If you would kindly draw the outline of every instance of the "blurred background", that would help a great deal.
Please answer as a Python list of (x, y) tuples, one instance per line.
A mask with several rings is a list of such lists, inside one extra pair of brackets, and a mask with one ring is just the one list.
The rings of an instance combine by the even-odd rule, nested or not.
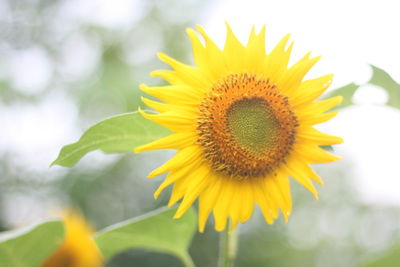
[[(80, 208), (97, 229), (144, 213), (167, 203), (169, 191), (155, 201), (152, 196), (163, 177), (150, 180), (144, 178), (151, 170), (173, 155), (173, 151), (123, 155), (105, 155), (100, 152), (92, 152), (73, 168), (49, 167), (63, 145), (75, 142), (89, 126), (106, 117), (137, 109), (140, 97), (139, 83), (163, 84), (163, 80), (148, 77), (152, 70), (168, 67), (156, 59), (156, 52), (162, 51), (183, 62), (192, 63), (190, 43), (184, 29), (200, 23), (221, 46), (225, 37), (224, 20), (228, 21), (241, 40), (245, 41), (253, 24), (259, 29), (267, 23), (267, 49), (271, 49), (284, 34), (291, 33), (295, 42), (293, 63), (309, 50), (324, 57), (309, 74), (309, 78), (328, 73), (335, 73), (335, 80), (332, 89), (354, 82), (361, 86), (352, 99), (352, 104), (336, 118), (320, 128), (330, 133), (344, 137), (345, 143), (334, 148), (336, 153), (343, 157), (342, 161), (315, 167), (327, 184), (320, 190), (320, 201), (315, 201), (311, 195), (293, 181), (294, 211), (287, 225), (280, 219), (274, 226), (267, 226), (257, 210), (250, 222), (240, 227), (240, 243), (236, 266), (266, 266), (283, 267), (300, 266), (333, 267), (372, 266), (379, 267), (400, 266), (400, 175), (398, 171), (398, 152), (400, 148), (400, 113), (397, 108), (385, 106), (389, 95), (381, 88), (366, 84), (371, 76), (370, 64), (376, 65), (389, 73), (396, 81), (400, 81), (400, 38), (397, 27), (400, 23), (396, 1), (320, 1), (314, 0), (294, 1), (163, 0), (0, 0), (0, 230), (9, 230), (46, 218), (61, 207), (73, 205)], [(197, 266), (216, 266), (218, 237), (210, 224), (205, 234), (197, 234), (190, 249)], [(108, 266), (134, 266), (127, 263), (133, 259), (141, 266), (179, 266), (176, 260), (156, 254), (148, 264), (148, 252), (131, 251), (116, 257)]]

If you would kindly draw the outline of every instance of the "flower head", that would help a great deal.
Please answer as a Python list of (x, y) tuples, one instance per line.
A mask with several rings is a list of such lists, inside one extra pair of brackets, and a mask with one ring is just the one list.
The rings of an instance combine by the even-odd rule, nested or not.
[(272, 224), (277, 217), (280, 209), (286, 221), (292, 210), (292, 204), (289, 181), (289, 175), (310, 191), (317, 198), (317, 192), (312, 181), (322, 184), (322, 180), (308, 164), (335, 161), (337, 157), (323, 150), (320, 146), (341, 143), (343, 139), (317, 131), (312, 125), (324, 122), (335, 116), (336, 112), (326, 112), (343, 100), (340, 96), (320, 101), (316, 100), (329, 86), (333, 76), (329, 75), (304, 81), (304, 76), (320, 57), (311, 58), (309, 53), (292, 66), (288, 66), (289, 59), (293, 44), (288, 45), (289, 35), (285, 36), (269, 54), (265, 50), (265, 27), (257, 34), (253, 28), (247, 45), (243, 45), (234, 35), (228, 24), (225, 47), (221, 49), (214, 43), (201, 27), (195, 27), (203, 39), (203, 43), (193, 29), (186, 30), (192, 42), (195, 66), (186, 65), (160, 53), (159, 58), (174, 69), (155, 71), (151, 75), (163, 77), (170, 85), (158, 87), (140, 86), (143, 91), (163, 101), (159, 102), (144, 98), (143, 102), (160, 114), (147, 114), (140, 110), (143, 116), (172, 130), (172, 134), (156, 141), (136, 148), (136, 152), (155, 149), (178, 149), (177, 154), (162, 166), (150, 173), (149, 178), (168, 172), (168, 176), (155, 193), (156, 198), (163, 189), (172, 184), (173, 188), (169, 206), (183, 199), (175, 216), (179, 219), (195, 200), (199, 198), (199, 227), (201, 232), (211, 211), (214, 215), (216, 231), (224, 230), (230, 217), (232, 230), (240, 222), (245, 222), (251, 217), (255, 204), (259, 205), (266, 221)]
[(103, 257), (92, 238), (93, 232), (91, 228), (83, 218), (77, 213), (71, 211), (64, 214), (64, 220), (65, 238), (63, 244), (43, 263), (42, 267), (99, 267), (103, 266)]

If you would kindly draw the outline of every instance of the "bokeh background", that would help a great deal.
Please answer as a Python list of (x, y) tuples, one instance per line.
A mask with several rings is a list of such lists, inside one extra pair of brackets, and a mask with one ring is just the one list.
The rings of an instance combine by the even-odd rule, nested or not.
[[(224, 20), (228, 21), (241, 40), (245, 41), (253, 24), (259, 29), (267, 23), (267, 50), (271, 48), (285, 33), (291, 33), (295, 42), (294, 61), (310, 50), (324, 57), (309, 74), (309, 78), (328, 73), (336, 73), (332, 89), (354, 82), (362, 86), (353, 97), (353, 105), (343, 110), (339, 116), (320, 128), (345, 138), (345, 143), (334, 148), (336, 153), (343, 157), (342, 161), (315, 167), (327, 183), (320, 191), (320, 200), (316, 201), (305, 189), (293, 182), (294, 211), (287, 225), (281, 219), (273, 226), (266, 225), (257, 209), (251, 221), (240, 227), (239, 250), (236, 267), (288, 266), (344, 267), (363, 266), (388, 267), (400, 266), (400, 176), (398, 168), (400, 145), (400, 110), (385, 105), (389, 97), (382, 88), (366, 85), (371, 76), (370, 63), (386, 70), (395, 80), (400, 81), (400, 36), (397, 31), (400, 20), (396, 1), (320, 1), (314, 0), (294, 1), (163, 0), (0, 0), (0, 230), (8, 230), (42, 220), (61, 208), (72, 205), (80, 208), (97, 229), (144, 213), (166, 204), (169, 194), (164, 192), (157, 201), (151, 196), (163, 178), (145, 179), (147, 173), (172, 155), (173, 151), (123, 155), (105, 155), (100, 152), (92, 152), (73, 168), (48, 167), (62, 146), (76, 141), (84, 130), (96, 122), (110, 116), (137, 109), (141, 93), (137, 90), (140, 83), (155, 85), (165, 83), (160, 79), (148, 77), (152, 70), (168, 67), (156, 59), (156, 52), (162, 51), (181, 61), (192, 63), (190, 43), (184, 29), (200, 23), (221, 46), (225, 37)], [(218, 236), (209, 224), (205, 234), (196, 234), (190, 252), (198, 266), (216, 266)], [(150, 263), (147, 251), (130, 251), (116, 257), (108, 266), (179, 266), (178, 262), (165, 256), (152, 254)]]

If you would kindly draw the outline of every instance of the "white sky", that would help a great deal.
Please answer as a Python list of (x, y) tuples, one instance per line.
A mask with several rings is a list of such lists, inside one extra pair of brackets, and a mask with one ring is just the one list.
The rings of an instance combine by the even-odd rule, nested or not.
[[(366, 83), (370, 77), (371, 71), (368, 64), (373, 64), (387, 71), (395, 80), (400, 81), (400, 35), (398, 34), (400, 2), (387, 0), (379, 1), (362, 1), (338, 0), (332, 1), (310, 0), (268, 0), (264, 1), (250, 0), (221, 0), (208, 9), (201, 22), (209, 33), (219, 44), (223, 43), (225, 35), (224, 20), (228, 21), (241, 40), (246, 40), (252, 24), (258, 29), (265, 23), (267, 26), (267, 49), (272, 47), (285, 33), (291, 33), (295, 44), (293, 55), (298, 58), (310, 50), (316, 55), (323, 55), (322, 59), (311, 72), (309, 77), (330, 73), (336, 74), (332, 89), (351, 82)], [(357, 94), (354, 100), (361, 105), (346, 110), (323, 128), (332, 133), (344, 137), (345, 143), (337, 148), (337, 153), (345, 157), (344, 163), (354, 165), (355, 181), (365, 201), (372, 203), (400, 204), (400, 175), (398, 171), (398, 154), (400, 150), (400, 110), (379, 106), (387, 100), (387, 96), (379, 87), (365, 86)]]

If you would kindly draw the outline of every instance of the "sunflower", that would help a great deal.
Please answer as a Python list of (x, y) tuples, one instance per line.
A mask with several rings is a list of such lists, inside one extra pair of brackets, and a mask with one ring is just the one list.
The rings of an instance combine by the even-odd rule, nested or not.
[(92, 238), (93, 232), (91, 228), (85, 220), (80, 215), (73, 211), (65, 212), (64, 216), (65, 239), (63, 243), (42, 265), (42, 267), (99, 267), (103, 266), (103, 257), (97, 246)]
[(167, 176), (154, 195), (156, 199), (167, 186), (173, 184), (169, 207), (182, 199), (174, 218), (179, 218), (198, 198), (199, 222), (199, 231), (203, 232), (209, 214), (213, 213), (216, 231), (225, 230), (229, 217), (232, 231), (239, 222), (244, 223), (252, 216), (255, 204), (259, 206), (267, 223), (272, 224), (281, 210), (286, 222), (292, 208), (289, 177), (293, 178), (319, 198), (312, 181), (322, 184), (322, 180), (308, 164), (335, 161), (339, 158), (323, 150), (321, 146), (341, 143), (343, 139), (317, 131), (313, 126), (331, 119), (337, 112), (326, 112), (341, 102), (342, 96), (316, 101), (331, 83), (333, 75), (327, 75), (314, 79), (304, 80), (305, 75), (320, 57), (310, 57), (310, 52), (292, 66), (288, 66), (293, 43), (289, 43), (290, 35), (284, 36), (271, 52), (267, 54), (265, 48), (265, 25), (258, 34), (252, 29), (247, 45), (241, 44), (227, 23), (226, 41), (222, 50), (215, 44), (200, 26), (195, 27), (202, 38), (192, 29), (186, 29), (192, 44), (195, 66), (186, 65), (162, 53), (157, 54), (161, 60), (170, 65), (173, 70), (158, 70), (150, 75), (164, 78), (170, 85), (155, 87), (141, 85), (140, 89), (164, 102), (141, 98), (144, 103), (159, 113), (148, 114), (138, 109), (144, 117), (171, 130), (170, 135), (145, 145), (136, 148), (135, 152), (157, 149), (178, 149), (177, 155), (149, 174), (150, 178), (168, 172)]

